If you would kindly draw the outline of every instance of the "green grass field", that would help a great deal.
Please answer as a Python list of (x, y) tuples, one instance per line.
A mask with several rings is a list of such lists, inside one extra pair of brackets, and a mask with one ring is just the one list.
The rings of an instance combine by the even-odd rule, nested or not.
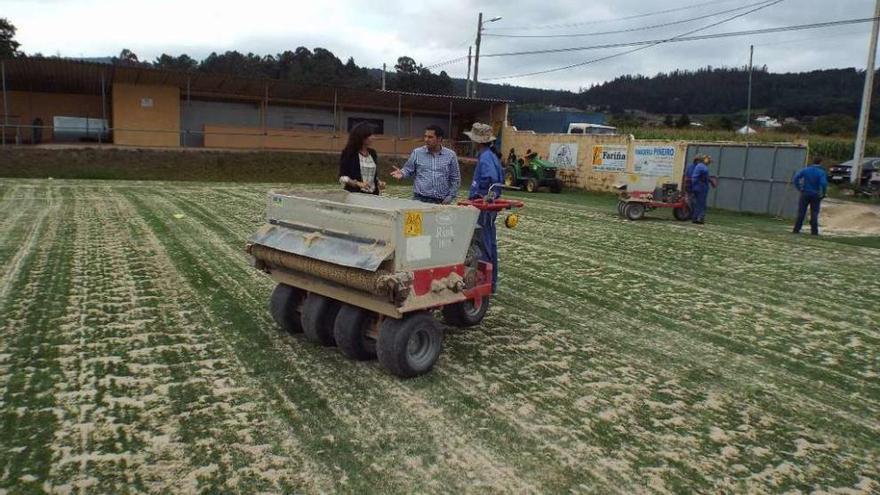
[(628, 222), (617, 217), (612, 196), (531, 194), (517, 230), (499, 229), (501, 287), (485, 322), (474, 330), (449, 330), (437, 368), (426, 376), (404, 382), (384, 372), (376, 362), (354, 362), (277, 330), (265, 306), (274, 283), (247, 265), (242, 249), (247, 236), (261, 223), (268, 184), (77, 181), (0, 178), (0, 492), (322, 493), (717, 493), (880, 492), (880, 252), (870, 247), (790, 235), (788, 222), (711, 211), (705, 228), (673, 221), (669, 212), (652, 212), (646, 221)]

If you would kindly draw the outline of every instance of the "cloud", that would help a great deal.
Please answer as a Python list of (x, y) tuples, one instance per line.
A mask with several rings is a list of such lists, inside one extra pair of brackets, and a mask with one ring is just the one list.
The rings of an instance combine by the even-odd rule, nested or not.
[[(351, 55), (360, 66), (381, 67), (383, 62), (392, 67), (398, 56), (407, 55), (426, 65), (465, 56), (476, 35), (478, 8), (489, 18), (502, 15), (503, 20), (486, 25), (488, 34), (570, 34), (636, 28), (690, 18), (752, 4), (759, 0), (672, 0), (668, 1), (620, 0), (601, 2), (567, 1), (515, 1), (485, 0), (477, 5), (465, 0), (425, 3), (398, 0), (311, 2), (262, 1), (243, 4), (229, 0), (204, 1), (132, 0), (124, 3), (108, 0), (3, 1), (3, 12), (18, 28), (17, 38), (26, 52), (75, 56), (109, 56), (129, 47), (143, 59), (151, 60), (162, 53), (185, 53), (199, 59), (214, 51), (236, 50), (263, 54), (280, 52), (300, 46), (328, 48), (344, 61)], [(517, 85), (576, 90), (626, 74), (654, 75), (658, 72), (713, 66), (744, 66), (748, 61), (748, 45), (756, 45), (755, 62), (774, 71), (801, 71), (833, 67), (864, 67), (870, 25), (863, 24), (816, 30), (662, 45), (601, 62), (551, 74), (496, 81)], [(719, 33), (872, 16), (874, 3), (870, 0), (786, 0), (777, 5), (700, 33)], [(592, 37), (543, 39), (483, 37), (482, 54), (612, 43), (669, 37), (722, 20), (720, 16), (663, 28)], [(621, 48), (530, 56), (481, 58), (480, 79), (544, 70), (606, 56), (625, 50)], [(455, 77), (464, 77), (467, 69), (466, 60), (436, 68)], [(682, 7), (689, 9), (626, 20), (619, 18)], [(542, 26), (580, 24), (576, 26), (535, 29)]]

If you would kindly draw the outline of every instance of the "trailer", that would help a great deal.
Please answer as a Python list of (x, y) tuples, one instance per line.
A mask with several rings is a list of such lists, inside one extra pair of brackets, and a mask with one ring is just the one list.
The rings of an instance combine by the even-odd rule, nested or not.
[(269, 275), (277, 283), (269, 302), (270, 313), (281, 328), (292, 333), (302, 332), (307, 340), (322, 346), (336, 346), (347, 357), (358, 360), (377, 358), (386, 371), (401, 377), (413, 377), (430, 371), (442, 350), (443, 328), (432, 313), (439, 309), (446, 323), (460, 328), (480, 324), (491, 302), (493, 265), (482, 260), (484, 251), (479, 235), (475, 235), (480, 210), (496, 211), (521, 207), (523, 202), (494, 199), (466, 201), (456, 205), (437, 205), (409, 200), (340, 191), (310, 192), (277, 191), (268, 193), (266, 222), (250, 239), (245, 248), (253, 266)]
[(691, 215), (687, 194), (679, 189), (678, 184), (672, 183), (665, 183), (651, 191), (627, 191), (627, 185), (617, 185), (618, 195), (617, 211), (620, 216), (633, 221), (642, 219), (647, 211), (662, 208), (672, 209), (674, 218), (680, 221), (688, 220)]

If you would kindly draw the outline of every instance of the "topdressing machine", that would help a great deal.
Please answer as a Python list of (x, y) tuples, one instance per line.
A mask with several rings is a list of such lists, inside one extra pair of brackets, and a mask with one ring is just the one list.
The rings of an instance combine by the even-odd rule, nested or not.
[(275, 321), (288, 332), (303, 332), (308, 340), (324, 346), (336, 345), (348, 358), (364, 360), (376, 357), (385, 369), (401, 378), (424, 374), (432, 368), (442, 349), (443, 330), (431, 311), (441, 309), (445, 322), (460, 327), (476, 326), (486, 314), (492, 292), (492, 264), (482, 261), (483, 248), (475, 231), (480, 210), (497, 211), (521, 207), (523, 202), (490, 198), (459, 202), (459, 206), (430, 204), (404, 199), (336, 191), (307, 193), (269, 192), (265, 225), (254, 234), (245, 248), (253, 264), (278, 283), (271, 297), (269, 308)]

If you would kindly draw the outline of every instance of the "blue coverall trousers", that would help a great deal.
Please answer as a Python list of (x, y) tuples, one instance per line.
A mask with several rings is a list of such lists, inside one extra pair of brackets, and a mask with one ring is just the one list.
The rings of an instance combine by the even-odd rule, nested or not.
[(805, 218), (808, 205), (810, 209), (810, 219), (811, 235), (818, 235), (818, 220), (821, 202), (821, 198), (818, 194), (812, 193), (802, 193), (800, 196), (798, 214), (794, 228), (792, 232), (799, 233), (803, 225)]
[(483, 245), (485, 249), (483, 256), (483, 260), (492, 263), (493, 267), (492, 279), (493, 294), (497, 288), (498, 265), (498, 259), (495, 222), (497, 217), (497, 212), (483, 211), (479, 214), (478, 223), (480, 225)]
[(705, 215), (707, 204), (708, 192), (708, 188), (692, 188), (693, 200), (693, 208), (691, 218), (695, 221), (699, 221), (701, 222), (705, 220)]

